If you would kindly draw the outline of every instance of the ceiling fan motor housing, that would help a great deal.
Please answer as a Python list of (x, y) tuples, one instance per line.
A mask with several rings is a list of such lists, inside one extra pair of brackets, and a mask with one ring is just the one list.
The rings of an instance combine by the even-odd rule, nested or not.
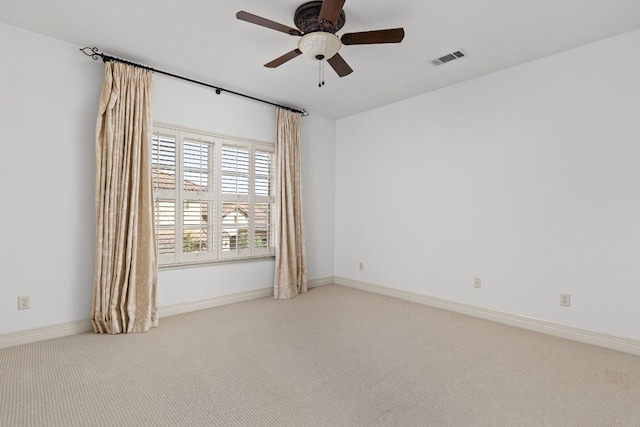
[(334, 34), (342, 28), (347, 20), (343, 9), (334, 25), (330, 22), (324, 20), (320, 21), (319, 17), (323, 2), (321, 1), (310, 1), (298, 7), (294, 15), (294, 22), (297, 28), (305, 34), (321, 31), (325, 32), (329, 32)]

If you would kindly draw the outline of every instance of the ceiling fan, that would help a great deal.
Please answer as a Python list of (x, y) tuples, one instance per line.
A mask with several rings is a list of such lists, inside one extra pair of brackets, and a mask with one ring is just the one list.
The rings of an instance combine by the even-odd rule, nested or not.
[(326, 0), (322, 1), (310, 1), (299, 6), (294, 13), (294, 22), (297, 28), (293, 28), (247, 12), (239, 11), (236, 15), (237, 19), (258, 25), (295, 36), (301, 37), (298, 43), (298, 47), (266, 64), (264, 66), (270, 68), (275, 68), (300, 55), (304, 54), (321, 62), (325, 59), (340, 77), (346, 76), (353, 72), (351, 68), (338, 52), (342, 45), (353, 45), (395, 43), (401, 42), (404, 37), (404, 28), (398, 28), (348, 33), (343, 34), (339, 39), (335, 34), (344, 26), (346, 18), (343, 7), (346, 0)]

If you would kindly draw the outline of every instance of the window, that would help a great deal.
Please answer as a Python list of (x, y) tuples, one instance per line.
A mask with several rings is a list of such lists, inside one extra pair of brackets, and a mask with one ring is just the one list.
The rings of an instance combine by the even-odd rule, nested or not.
[(274, 253), (273, 231), (274, 227), (274, 154), (273, 145), (162, 126), (154, 126), (152, 159), (157, 243), (160, 265), (185, 264), (222, 260), (268, 256)]

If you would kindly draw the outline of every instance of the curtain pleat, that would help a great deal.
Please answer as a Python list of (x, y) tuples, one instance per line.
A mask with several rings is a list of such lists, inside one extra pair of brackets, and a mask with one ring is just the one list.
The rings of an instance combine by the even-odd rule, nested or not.
[(153, 87), (153, 74), (149, 71), (121, 63), (107, 62), (105, 66), (105, 77), (99, 107), (96, 130), (96, 236), (94, 290), (92, 317), (94, 330), (98, 333), (120, 333), (145, 332), (158, 324), (157, 301), (157, 258), (155, 237), (151, 166), (151, 98)]
[(300, 134), (301, 115), (278, 107), (277, 112), (276, 145), (276, 219), (276, 259), (274, 289), (274, 299), (290, 299), (303, 292), (307, 292), (307, 274), (303, 214), (301, 159)]

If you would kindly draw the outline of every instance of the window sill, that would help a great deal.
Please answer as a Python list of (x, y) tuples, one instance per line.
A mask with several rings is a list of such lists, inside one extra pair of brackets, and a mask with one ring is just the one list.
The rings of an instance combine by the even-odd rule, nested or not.
[(190, 262), (175, 264), (163, 264), (158, 266), (158, 271), (168, 270), (172, 270), (189, 268), (206, 267), (224, 264), (230, 264), (252, 262), (270, 260), (274, 260), (276, 255), (270, 254), (268, 255), (238, 258), (231, 258), (216, 260), (211, 260), (195, 262)]

